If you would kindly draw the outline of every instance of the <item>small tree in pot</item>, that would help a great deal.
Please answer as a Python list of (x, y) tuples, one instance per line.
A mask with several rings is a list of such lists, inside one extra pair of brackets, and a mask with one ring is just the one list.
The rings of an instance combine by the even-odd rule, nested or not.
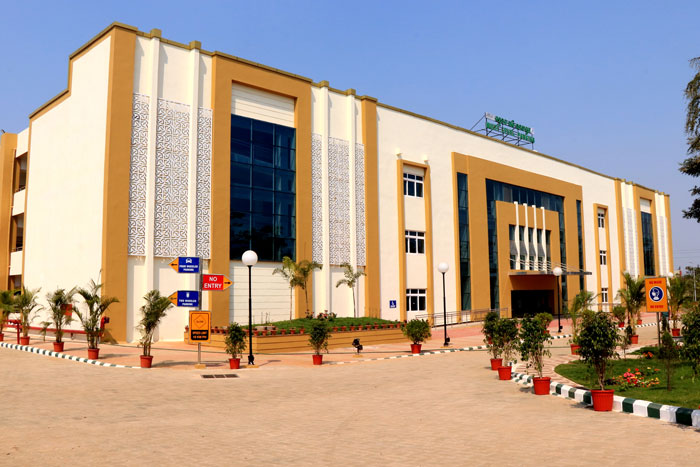
[(540, 321), (544, 327), (544, 331), (545, 333), (549, 333), (548, 328), (551, 323), (553, 319), (553, 315), (547, 312), (542, 312), (535, 315), (535, 319)]
[(668, 302), (671, 320), (673, 324), (672, 329), (673, 336), (680, 336), (680, 330), (678, 327), (678, 323), (680, 320), (681, 312), (681, 308), (688, 303), (692, 301), (692, 296), (690, 288), (690, 282), (685, 277), (675, 276), (668, 280)]
[(72, 321), (72, 316), (66, 313), (66, 309), (73, 304), (73, 298), (76, 293), (75, 287), (67, 292), (65, 289), (58, 289), (46, 295), (46, 299), (50, 309), (49, 321), (42, 322), (42, 333), (45, 333), (52, 324), (55, 330), (55, 341), (53, 345), (55, 352), (63, 352), (64, 348), (64, 343), (62, 339), (64, 333), (63, 330), (64, 326), (69, 325)]
[(9, 315), (15, 312), (15, 301), (14, 292), (9, 290), (0, 291), (0, 342), (4, 340), (4, 335), (3, 331)]
[(83, 299), (87, 308), (85, 314), (75, 307), (74, 311), (80, 321), (86, 334), (88, 346), (88, 359), (99, 359), (99, 347), (98, 347), (101, 329), (102, 318), (111, 304), (120, 301), (114, 297), (102, 297), (100, 291), (102, 284), (98, 284), (91, 280), (87, 288), (79, 288), (77, 292)]
[(240, 355), (246, 350), (246, 335), (245, 331), (241, 326), (234, 322), (235, 323), (230, 323), (226, 330), (226, 336), (225, 338), (226, 352), (232, 356), (229, 360), (230, 365), (230, 369), (240, 369)]
[(324, 321), (315, 321), (312, 325), (309, 335), (309, 342), (315, 353), (313, 356), (313, 365), (321, 365), (323, 357), (321, 353), (322, 349), (328, 352), (328, 341), (331, 335), (329, 325)]
[(600, 311), (587, 314), (583, 319), (579, 342), (580, 347), (579, 352), (582, 360), (592, 367), (596, 374), (598, 379), (599, 390), (591, 390), (593, 400), (594, 410), (599, 411), (612, 411), (612, 406), (614, 390), (605, 390), (605, 379), (608, 362), (612, 359), (619, 357), (615, 349), (620, 342), (620, 337), (617, 331), (615, 323), (609, 313)]
[(151, 290), (144, 296), (145, 304), (141, 307), (142, 317), (138, 327), (141, 333), (140, 344), (143, 350), (140, 360), (142, 368), (151, 368), (153, 356), (151, 354), (151, 348), (155, 331), (160, 322), (165, 316), (168, 309), (173, 305), (169, 298), (162, 296), (158, 290)]
[(682, 356), (684, 360), (690, 363), (693, 371), (693, 382), (700, 374), (700, 305), (696, 304), (692, 309), (683, 314), (682, 319), (682, 334), (684, 342), (682, 349)]
[(522, 360), (527, 362), (527, 368), (534, 368), (538, 376), (533, 378), (533, 383), (535, 394), (540, 395), (544, 395), (549, 394), (549, 390), (551, 379), (550, 377), (543, 377), (543, 373), (544, 357), (552, 356), (550, 350), (546, 348), (546, 344), (551, 338), (544, 330), (543, 322), (535, 318), (527, 317), (521, 320), (520, 333), (519, 335), (521, 340), (518, 347)]
[(583, 290), (575, 296), (569, 313), (571, 319), (572, 335), (570, 342), (571, 351), (572, 355), (577, 355), (578, 341), (579, 331), (583, 315), (592, 306), (595, 296), (591, 291)]
[(486, 314), (483, 323), (482, 328), (482, 332), (484, 335), (484, 343), (490, 346), (493, 339), (493, 335), (496, 323), (499, 319), (498, 313), (491, 311)]
[(36, 312), (42, 307), (35, 300), (40, 289), (35, 289), (33, 290), (23, 287), (21, 293), (15, 297), (15, 310), (20, 316), (20, 323), (22, 335), (20, 338), (20, 345), (28, 345), (30, 340), (28, 334), (31, 322), (34, 320)]
[(494, 337), (500, 349), (502, 358), (502, 365), (498, 366), (499, 379), (504, 380), (511, 380), (512, 368), (511, 364), (517, 351), (518, 341), (518, 333), (517, 320), (513, 319), (499, 319), (496, 323), (496, 327)]
[(423, 342), (431, 337), (431, 333), (430, 324), (426, 321), (418, 319), (413, 319), (406, 324), (406, 325), (403, 329), (403, 334), (412, 342), (411, 349), (412, 354), (417, 354), (421, 352), (421, 347)]
[(618, 327), (620, 328), (624, 328), (625, 326), (625, 320), (626, 312), (625, 307), (618, 305), (617, 305), (613, 307), (612, 312), (611, 312), (613, 316), (618, 322)]

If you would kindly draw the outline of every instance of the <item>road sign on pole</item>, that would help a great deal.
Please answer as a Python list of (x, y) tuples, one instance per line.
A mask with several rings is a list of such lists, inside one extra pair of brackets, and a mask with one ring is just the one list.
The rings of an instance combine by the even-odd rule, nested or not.
[(202, 290), (207, 291), (217, 291), (226, 290), (233, 283), (229, 278), (222, 274), (202, 274)]
[(178, 257), (171, 262), (170, 265), (176, 272), (181, 273), (200, 273), (200, 257)]
[(668, 312), (668, 303), (666, 283), (666, 278), (660, 277), (662, 278), (649, 278), (645, 279), (646, 303), (647, 312)]
[(179, 307), (199, 308), (199, 291), (179, 291), (175, 292), (169, 296), (170, 301), (175, 305)]
[(195, 310), (196, 311), (190, 311), (189, 315), (189, 323), (190, 341), (198, 342), (198, 343), (210, 341), (211, 315), (211, 312)]

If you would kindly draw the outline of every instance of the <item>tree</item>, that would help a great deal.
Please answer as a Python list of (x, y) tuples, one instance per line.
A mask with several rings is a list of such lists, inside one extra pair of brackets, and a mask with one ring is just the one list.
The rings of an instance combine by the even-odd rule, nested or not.
[(636, 327), (636, 320), (640, 309), (645, 300), (645, 291), (644, 293), (645, 283), (644, 278), (634, 278), (626, 270), (623, 274), (623, 279), (625, 287), (622, 289), (618, 290), (617, 296), (622, 300), (627, 310), (628, 316), (628, 324), (632, 327), (633, 331)]
[(307, 287), (308, 278), (315, 269), (322, 269), (322, 265), (314, 261), (302, 260), (297, 264), (296, 268), (294, 281), (296, 287), (300, 287), (304, 290), (306, 306), (306, 316), (310, 316), (309, 307)]
[(45, 334), (49, 326), (53, 324), (55, 331), (55, 342), (62, 343), (63, 331), (64, 326), (72, 323), (72, 316), (65, 314), (69, 305), (73, 305), (74, 297), (76, 290), (74, 288), (68, 291), (64, 289), (58, 289), (47, 294), (46, 298), (50, 311), (49, 320), (42, 322), (42, 333)]
[(2, 334), (4, 329), (5, 324), (10, 314), (15, 313), (15, 301), (14, 292), (9, 290), (0, 291), (0, 334)]
[(357, 281), (360, 277), (365, 275), (365, 273), (360, 271), (356, 273), (351, 264), (345, 262), (340, 265), (344, 270), (344, 279), (339, 280), (336, 284), (336, 289), (341, 285), (347, 285), (351, 289), (353, 300), (353, 317), (357, 317), (355, 299), (355, 289)]
[[(680, 165), (680, 171), (685, 174), (694, 177), (700, 176), (700, 56), (690, 60), (691, 67), (698, 71), (687, 85), (685, 92), (685, 97), (688, 101), (685, 131), (688, 137), (688, 146), (687, 153), (689, 157), (684, 160)], [(700, 196), (700, 186), (695, 185), (690, 191), (692, 196), (697, 196), (688, 210), (684, 210), (683, 214), (685, 218), (694, 219), (700, 223)]]
[(87, 288), (80, 288), (77, 292), (83, 299), (88, 309), (84, 314), (76, 308), (74, 311), (78, 317), (85, 331), (89, 349), (97, 349), (101, 322), (102, 317), (111, 304), (120, 301), (114, 297), (102, 297), (100, 291), (102, 284), (98, 284), (91, 280)]
[(689, 289), (695, 302), (697, 298), (697, 293), (700, 288), (700, 267), (696, 266), (686, 266), (685, 278), (690, 282)]
[(142, 317), (139, 324), (138, 328), (141, 333), (140, 345), (143, 347), (143, 356), (150, 356), (151, 348), (155, 331), (157, 327), (169, 308), (173, 305), (169, 298), (162, 296), (158, 290), (150, 290), (144, 297), (145, 303), (141, 308)]
[(674, 276), (668, 280), (668, 301), (670, 312), (670, 316), (673, 322), (673, 327), (677, 329), (677, 322), (680, 318), (679, 309), (692, 300), (690, 285), (691, 287), (690, 281), (683, 277), (679, 276)]
[(31, 290), (26, 287), (22, 287), (21, 292), (18, 296), (15, 297), (15, 311), (19, 313), (22, 332), (22, 337), (27, 337), (28, 335), (30, 325), (35, 317), (35, 312), (42, 308), (35, 300), (40, 289)]
[(580, 323), (583, 315), (583, 312), (590, 309), (594, 302), (596, 295), (592, 292), (585, 290), (581, 290), (574, 298), (569, 312), (572, 322), (572, 341), (575, 345), (578, 339)]
[(292, 308), (293, 290), (297, 283), (296, 272), (298, 268), (297, 263), (293, 261), (289, 256), (283, 256), (282, 266), (274, 269), (273, 271), (273, 275), (278, 275), (282, 276), (289, 285), (290, 301), (289, 314), (289, 318), (291, 322), (292, 319)]
[(579, 343), (580, 347), (579, 352), (581, 359), (594, 369), (597, 376), (599, 386), (601, 390), (605, 389), (605, 379), (607, 366), (610, 360), (617, 357), (616, 348), (619, 342), (620, 338), (617, 332), (616, 325), (609, 313), (598, 311), (600, 312), (589, 313), (584, 316), (581, 332), (579, 338)]

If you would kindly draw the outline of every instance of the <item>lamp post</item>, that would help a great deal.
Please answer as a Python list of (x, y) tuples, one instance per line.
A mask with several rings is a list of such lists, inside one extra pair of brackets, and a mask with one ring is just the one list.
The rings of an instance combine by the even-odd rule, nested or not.
[(446, 262), (441, 262), (438, 266), (438, 272), (442, 273), (443, 295), (443, 314), (444, 336), (444, 342), (443, 346), (448, 347), (450, 339), (447, 335), (446, 310), (446, 305), (445, 282), (445, 273), (449, 270), (449, 266)]
[(254, 357), (252, 349), (252, 304), (251, 285), (252, 267), (256, 264), (258, 260), (258, 256), (253, 250), (248, 250), (242, 254), (242, 263), (248, 267), (249, 277), (248, 284), (249, 282), (249, 348), (248, 365), (254, 366)]
[(563, 272), (561, 268), (557, 266), (553, 269), (553, 273), (557, 279), (557, 303), (558, 329), (558, 333), (561, 333), (562, 329), (561, 320), (561, 301), (560, 282), (560, 278)]

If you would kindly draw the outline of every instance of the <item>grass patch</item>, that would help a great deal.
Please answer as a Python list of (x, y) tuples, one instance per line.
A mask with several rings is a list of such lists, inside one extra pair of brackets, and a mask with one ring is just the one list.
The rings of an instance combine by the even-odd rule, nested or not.
[[(623, 389), (618, 385), (606, 385), (606, 389), (614, 389), (617, 396), (645, 400), (662, 404), (697, 409), (700, 403), (700, 379), (692, 382), (692, 370), (689, 363), (679, 363), (676, 367), (671, 381), (672, 391), (666, 391), (666, 375), (663, 363), (655, 357), (651, 359), (622, 359), (611, 362), (606, 378), (611, 379), (624, 373), (629, 369), (633, 371), (637, 368), (645, 370), (649, 367), (652, 371), (657, 368), (661, 370), (657, 374), (660, 381), (658, 385), (649, 388), (637, 387)], [(574, 362), (566, 364), (558, 365), (554, 370), (559, 374), (587, 388), (597, 389), (597, 378), (591, 368), (583, 362)]]
[[(326, 321), (331, 328), (336, 327), (341, 328), (343, 325), (347, 327), (352, 326), (382, 324), (395, 324), (399, 322), (375, 318), (362, 317), (360, 318), (337, 317)], [(268, 326), (276, 326), (278, 330), (283, 329), (287, 330), (291, 328), (299, 329), (303, 327), (306, 331), (310, 330), (313, 324), (320, 321), (316, 319), (301, 318), (299, 319), (289, 320), (267, 323), (263, 325)]]

